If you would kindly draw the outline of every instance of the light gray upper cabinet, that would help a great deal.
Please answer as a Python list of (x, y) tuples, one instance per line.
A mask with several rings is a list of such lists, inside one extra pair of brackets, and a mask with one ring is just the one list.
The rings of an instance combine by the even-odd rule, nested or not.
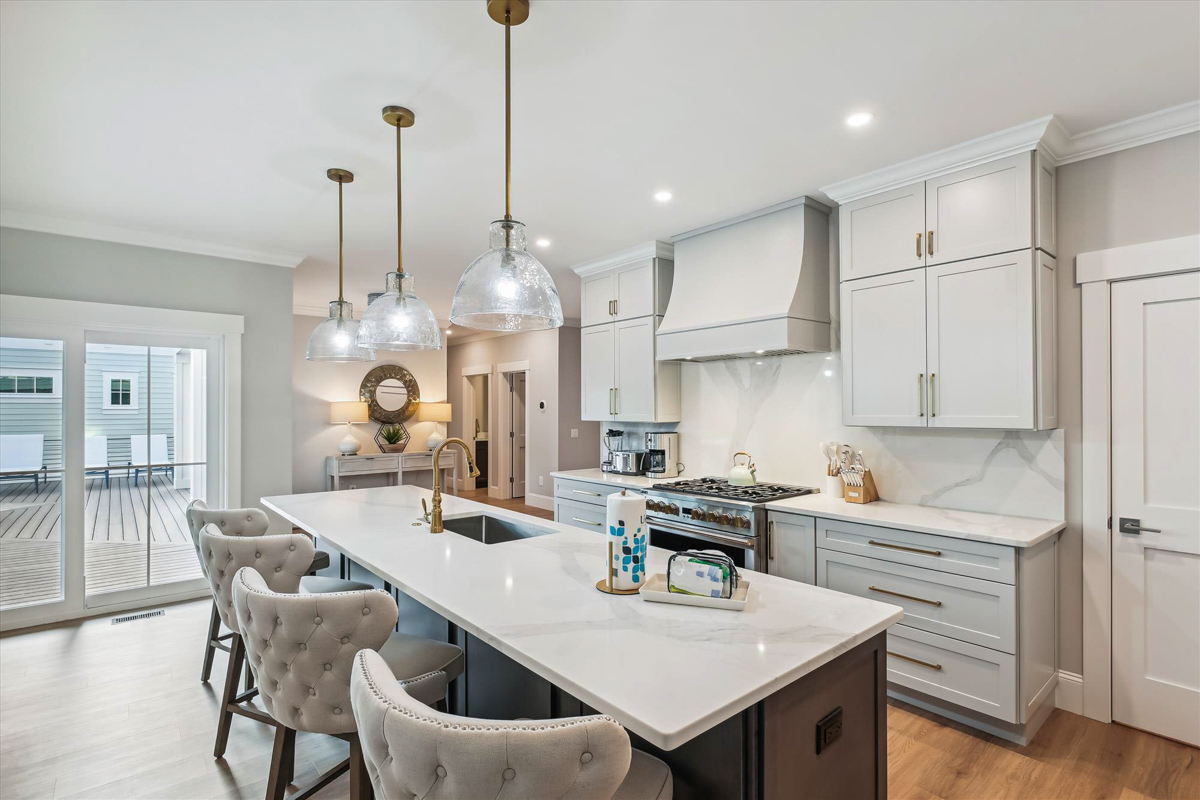
[[(1038, 430), (1057, 427), (1055, 388), (1055, 258), (1057, 235), (1054, 207), (1055, 171), (1037, 151), (1027, 151), (847, 203), (840, 213), (843, 401), (843, 424), (856, 425)], [(913, 268), (896, 265), (916, 261), (918, 234), (923, 245), (922, 263)], [(901, 248), (900, 225), (910, 225), (908, 244)], [(912, 210), (919, 196), (923, 202), (922, 215)], [(911, 228), (918, 217), (924, 226)]]
[(659, 258), (645, 258), (605, 271), (583, 277), (581, 283), (581, 327), (647, 316), (664, 314), (673, 274), (672, 262)]

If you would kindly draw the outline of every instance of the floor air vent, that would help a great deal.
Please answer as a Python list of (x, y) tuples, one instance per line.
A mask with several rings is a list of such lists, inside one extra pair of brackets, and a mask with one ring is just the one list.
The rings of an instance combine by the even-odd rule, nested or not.
[(139, 620), (158, 617), (165, 616), (165, 610), (158, 610), (116, 617), (111, 620), (113, 625)]

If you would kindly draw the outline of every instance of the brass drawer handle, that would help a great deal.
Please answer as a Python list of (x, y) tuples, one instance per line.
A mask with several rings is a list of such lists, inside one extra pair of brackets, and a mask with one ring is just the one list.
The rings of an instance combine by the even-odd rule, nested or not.
[(916, 255), (919, 259), (922, 255), (922, 233), (918, 232), (916, 235)]
[(886, 651), (886, 654), (891, 657), (895, 657), (906, 661), (938, 671), (942, 670), (942, 665), (930, 663), (891, 651)]
[(598, 527), (603, 527), (603, 523), (588, 520), (576, 517), (572, 517), (573, 521), (582, 523)]
[(600, 497), (601, 495), (600, 493), (592, 492), (583, 490), (573, 489), (572, 492), (589, 496)]
[(924, 394), (924, 373), (918, 375), (919, 416), (920, 417), (924, 416), (925, 399)]
[(927, 550), (919, 548), (898, 545), (885, 542), (881, 542), (873, 540), (869, 540), (867, 544), (871, 545), (926, 555), (937, 556), (941, 556), (943, 551), (937, 550)]
[(930, 600), (885, 589), (879, 588), (872, 585), (867, 588), (872, 591), (884, 594), (914, 601), (939, 607), (943, 604), (941, 600)]
[(930, 417), (937, 417), (936, 407), (935, 380), (935, 374), (930, 372), (929, 379), (929, 399)]
[(934, 256), (934, 230), (929, 230), (927, 237), (927, 252), (929, 256)]

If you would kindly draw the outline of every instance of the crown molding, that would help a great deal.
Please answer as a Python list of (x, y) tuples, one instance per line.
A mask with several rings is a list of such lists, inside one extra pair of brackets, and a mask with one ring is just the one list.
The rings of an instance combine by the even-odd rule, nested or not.
[(1071, 136), (1056, 118), (1042, 143), (1045, 151), (1060, 165), (1067, 164), (1099, 156), (1177, 136), (1200, 131), (1200, 101), (1194, 101)]
[(800, 197), (712, 224), (676, 235), (671, 237), (672, 244), (720, 229), (738, 224), (787, 209), (802, 206), (812, 208), (827, 215), (831, 214), (832, 210), (829, 206), (805, 195)]
[(1037, 148), (1055, 165), (1067, 164), (1185, 134), (1200, 131), (1200, 101), (1195, 101), (1071, 136), (1058, 118), (1052, 115), (821, 188), (822, 192), (840, 205), (885, 191)]
[(637, 246), (571, 267), (574, 272), (581, 277), (638, 262), (648, 258), (660, 258), (673, 261), (674, 255), (674, 248), (672, 244), (660, 241), (651, 241)]
[(0, 213), (0, 226), (46, 233), (174, 251), (282, 267), (295, 268), (304, 260), (305, 254), (263, 250), (103, 224), (49, 216), (14, 210), (2, 209)]

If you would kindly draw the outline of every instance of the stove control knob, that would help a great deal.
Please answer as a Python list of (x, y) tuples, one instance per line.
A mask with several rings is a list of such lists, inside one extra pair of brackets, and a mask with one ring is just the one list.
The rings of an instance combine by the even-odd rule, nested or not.
[(751, 522), (749, 518), (745, 516), (738, 516), (734, 518), (734, 522), (737, 528), (750, 528)]
[(724, 525), (728, 525), (732, 524), (733, 518), (727, 513), (721, 513), (719, 519), (720, 523)]
[(672, 503), (666, 506), (666, 512), (672, 515), (678, 515), (680, 510), (678, 506)]
[(648, 510), (654, 511), (658, 511), (662, 510), (661, 504), (656, 501), (652, 500), (648, 500), (646, 505)]
[(709, 522), (717, 522), (719, 518), (718, 512), (713, 511), (709, 511), (706, 515), (706, 520)]
[(702, 520), (704, 517), (704, 513), (701, 509), (695, 508), (691, 510), (690, 515), (691, 519), (696, 520)]

